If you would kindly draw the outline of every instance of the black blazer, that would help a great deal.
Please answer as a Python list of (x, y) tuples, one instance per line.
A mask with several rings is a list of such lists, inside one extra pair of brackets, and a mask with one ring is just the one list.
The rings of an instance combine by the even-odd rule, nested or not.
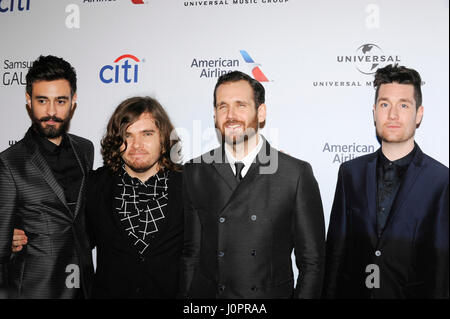
[(89, 178), (87, 208), (88, 228), (89, 226), (93, 246), (97, 246), (97, 265), (93, 289), (93, 298), (175, 298), (178, 290), (180, 262), (183, 240), (183, 224), (184, 220), (182, 202), (182, 178), (180, 172), (170, 171), (168, 184), (169, 194), (168, 210), (163, 223), (142, 257), (138, 252), (120, 224), (119, 216), (113, 212), (113, 196), (114, 188), (120, 180), (120, 177), (113, 175), (107, 168), (103, 167), (93, 172)]
[[(325, 287), (324, 291), (327, 298), (449, 298), (449, 253), (448, 249), (449, 239), (449, 175), (448, 168), (426, 155), (418, 148), (414, 158), (409, 166), (392, 208), (384, 231), (379, 239), (376, 230), (376, 207), (377, 179), (376, 174), (377, 152), (352, 160), (341, 165), (331, 214), (327, 240), (327, 259)], [(366, 280), (369, 275), (375, 274), (373, 269), (365, 270), (370, 263), (379, 267), (379, 288), (367, 288)]]
[[(223, 148), (216, 149), (185, 165), (184, 171), (185, 225), (185, 245), (183, 253), (183, 282), (181, 286), (181, 295), (191, 298), (317, 298), (321, 296), (324, 265), (325, 233), (323, 210), (318, 185), (309, 164), (279, 152), (264, 141), (264, 146), (240, 183), (234, 177), (229, 163), (224, 162)], [(291, 255), (294, 248), (299, 272), (295, 291)]]
[[(79, 296), (79, 289), (67, 287), (66, 280), (76, 286), (78, 280), (85, 296), (89, 296), (90, 284), (93, 274), (92, 258), (85, 227), (85, 217), (84, 213), (86, 180), (93, 163), (94, 148), (91, 142), (83, 138), (68, 133), (69, 140), (81, 169), (83, 176), (75, 213), (73, 214), (67, 204), (63, 189), (58, 183), (51, 170), (28, 131), (23, 139), (0, 154), (0, 288), (9, 291), (9, 297), (16, 298), (74, 298)], [(23, 229), (28, 237), (28, 244), (10, 260), (13, 231), (15, 227)], [(78, 266), (80, 277), (76, 278), (78, 270), (70, 264)]]

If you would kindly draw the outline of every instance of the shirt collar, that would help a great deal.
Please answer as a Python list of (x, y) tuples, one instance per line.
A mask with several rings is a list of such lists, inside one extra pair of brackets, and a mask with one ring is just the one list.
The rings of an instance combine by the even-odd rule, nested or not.
[(412, 151), (403, 157), (394, 161), (391, 161), (388, 159), (386, 157), (380, 149), (379, 158), (381, 163), (383, 167), (391, 166), (398, 167), (407, 167), (412, 161), (414, 157), (417, 150), (417, 145), (418, 144), (414, 143), (414, 147)]
[(133, 185), (141, 185), (146, 186), (155, 185), (155, 180), (158, 185), (162, 181), (167, 178), (167, 173), (164, 169), (160, 169), (156, 174), (150, 177), (147, 181), (143, 182), (138, 178), (130, 176), (126, 170), (125, 169), (125, 165), (122, 165), (121, 176)]
[(227, 148), (224, 146), (225, 152), (226, 157), (232, 169), (234, 175), (236, 174), (235, 167), (235, 163), (237, 162), (241, 162), (245, 165), (241, 173), (242, 177), (244, 177), (249, 169), (252, 163), (255, 161), (256, 157), (261, 149), (263, 145), (263, 139), (264, 141), (263, 136), (258, 134), (258, 143), (256, 147), (250, 152), (241, 160), (239, 161), (235, 159), (231, 152), (229, 152)]
[(63, 149), (68, 149), (70, 146), (70, 142), (68, 138), (67, 134), (63, 133), (62, 136), (62, 140), (60, 144), (61, 145), (57, 145), (46, 138), (42, 136), (33, 128), (30, 129), (30, 130), (35, 141), (37, 142), (41, 149), (51, 154), (57, 153), (61, 151)]

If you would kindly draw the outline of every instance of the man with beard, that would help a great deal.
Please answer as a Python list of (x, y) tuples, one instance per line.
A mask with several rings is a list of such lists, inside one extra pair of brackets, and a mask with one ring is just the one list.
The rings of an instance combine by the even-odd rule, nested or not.
[[(182, 281), (180, 292), (181, 296), (190, 298), (320, 298), (323, 280), (325, 237), (323, 210), (318, 185), (309, 164), (274, 150), (258, 131), (265, 125), (266, 111), (264, 88), (260, 83), (242, 72), (235, 71), (219, 77), (214, 92), (214, 114), (216, 127), (222, 142), (220, 147), (186, 164), (184, 169), (185, 245), (183, 250)], [(294, 249), (299, 272), (295, 289), (291, 257)]]
[[(93, 164), (93, 144), (86, 139), (67, 133), (70, 121), (76, 107), (76, 73), (72, 66), (63, 59), (52, 56), (40, 56), (33, 64), (26, 75), (26, 92), (27, 110), (33, 123), (22, 140), (0, 154), (0, 287), (3, 295), (12, 298), (83, 298), (89, 295), (89, 283), (93, 274), (92, 259), (86, 231), (84, 214), (86, 177)], [(16, 249), (17, 253), (11, 256), (11, 245), (14, 228), (18, 228), (25, 232), (27, 245)], [(24, 243), (18, 233), (16, 245)]]
[(86, 215), (93, 243), (97, 248), (97, 266), (92, 294), (93, 298), (135, 299), (146, 298), (175, 298), (178, 291), (179, 266), (183, 242), (183, 211), (181, 166), (175, 163), (176, 159), (170, 154), (178, 140), (175, 136), (174, 127), (165, 111), (158, 101), (149, 97), (132, 97), (120, 103), (109, 120), (106, 134), (101, 143), (104, 166), (92, 172), (88, 184)]
[(326, 260), (325, 298), (449, 298), (449, 292), (449, 191), (448, 168), (423, 153), (414, 140), (415, 131), (422, 121), (424, 109), (422, 105), (421, 78), (417, 71), (401, 66), (389, 65), (376, 71), (374, 83), (376, 89), (373, 113), (377, 136), (382, 146), (377, 152), (343, 163), (340, 168), (327, 238)]

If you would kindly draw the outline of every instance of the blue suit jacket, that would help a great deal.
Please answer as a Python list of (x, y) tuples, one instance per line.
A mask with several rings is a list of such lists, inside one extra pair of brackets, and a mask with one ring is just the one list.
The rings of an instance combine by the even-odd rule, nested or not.
[[(326, 298), (449, 298), (449, 189), (448, 168), (425, 154), (418, 148), (414, 158), (408, 169), (398, 192), (382, 235), (378, 238), (376, 230), (377, 177), (376, 172), (377, 154), (381, 149), (374, 153), (352, 160), (341, 165), (331, 214), (326, 246), (326, 272), (324, 292)], [(367, 265), (377, 265), (379, 270), (379, 288), (367, 288), (366, 281), (374, 283), (373, 279), (377, 274)]]

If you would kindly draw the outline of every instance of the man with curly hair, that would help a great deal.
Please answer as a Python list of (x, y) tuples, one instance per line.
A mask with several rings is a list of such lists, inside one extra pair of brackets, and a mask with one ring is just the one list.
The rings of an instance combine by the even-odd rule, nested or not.
[(183, 241), (183, 222), (181, 166), (175, 163), (171, 158), (171, 150), (179, 146), (173, 126), (165, 110), (155, 99), (148, 97), (133, 97), (124, 101), (117, 107), (109, 121), (106, 134), (101, 143), (104, 166), (91, 173), (88, 186), (86, 215), (93, 246), (97, 247), (97, 267), (93, 287), (92, 298), (175, 298), (178, 288), (179, 266)]

